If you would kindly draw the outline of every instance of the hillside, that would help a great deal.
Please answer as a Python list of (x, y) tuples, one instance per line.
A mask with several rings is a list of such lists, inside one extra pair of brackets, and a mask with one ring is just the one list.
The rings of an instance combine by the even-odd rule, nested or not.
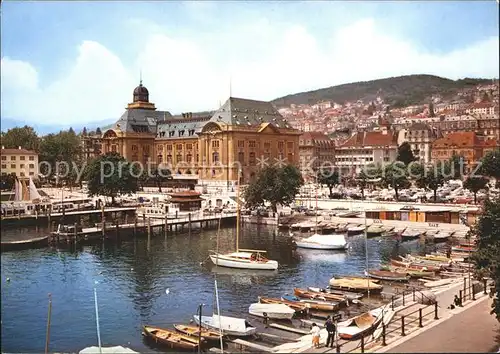
[(327, 100), (339, 103), (343, 103), (347, 101), (356, 101), (360, 99), (366, 102), (375, 100), (377, 96), (381, 96), (385, 102), (394, 107), (401, 107), (416, 104), (427, 103), (432, 95), (438, 93), (444, 96), (444, 98), (452, 98), (460, 90), (466, 88), (473, 88), (478, 84), (490, 82), (490, 79), (473, 79), (467, 78), (456, 81), (436, 76), (428, 75), (409, 75), (362, 82), (352, 83), (329, 87), (316, 90), (288, 95), (271, 101), (276, 107), (285, 107), (291, 104), (315, 104), (320, 101)]

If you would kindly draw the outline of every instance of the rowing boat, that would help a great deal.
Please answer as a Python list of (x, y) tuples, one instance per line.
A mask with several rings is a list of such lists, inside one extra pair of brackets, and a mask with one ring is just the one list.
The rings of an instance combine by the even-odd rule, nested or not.
[(427, 271), (432, 272), (439, 272), (441, 269), (441, 267), (430, 265), (425, 265), (409, 262), (405, 262), (392, 259), (391, 260), (390, 262), (392, 266), (400, 268), (405, 268), (413, 270)]
[(338, 295), (334, 294), (325, 293), (312, 291), (310, 290), (306, 290), (298, 288), (294, 288), (294, 293), (297, 297), (315, 300), (327, 301), (344, 302), (346, 300), (345, 296)]
[(323, 311), (328, 311), (330, 312), (338, 310), (340, 307), (340, 303), (338, 302), (333, 302), (317, 300), (305, 299), (301, 299), (296, 296), (290, 295), (285, 295), (281, 298), (284, 300), (290, 301), (294, 302), (293, 301), (305, 304), (309, 309)]
[(295, 313), (295, 310), (288, 306), (284, 304), (272, 304), (256, 303), (252, 303), (249, 308), (249, 314), (260, 317), (266, 317), (270, 319), (284, 319), (291, 320)]
[(405, 273), (401, 273), (397, 272), (382, 270), (368, 270), (367, 272), (370, 277), (377, 279), (391, 281), (400, 281), (404, 282), (409, 280), (409, 276)]
[(362, 314), (346, 321), (338, 323), (337, 330), (340, 338), (348, 340), (352, 340), (357, 339), (364, 336), (375, 329), (382, 320), (383, 314), (382, 309), (375, 309), (368, 312)]
[(307, 311), (308, 306), (306, 306), (306, 304), (300, 302), (284, 300), (285, 299), (273, 298), (263, 297), (259, 297), (259, 302), (263, 304), (284, 304), (295, 310), (295, 312), (303, 312)]
[(170, 330), (147, 325), (143, 327), (143, 333), (147, 338), (151, 338), (157, 343), (163, 345), (172, 349), (176, 349), (193, 350), (197, 349), (199, 343), (197, 339), (189, 336), (183, 335), (171, 330)]
[[(200, 332), (199, 326), (184, 325), (174, 324), (173, 326), (176, 330), (184, 335), (191, 336), (189, 337), (199, 338)], [(220, 333), (203, 328), (201, 330), (201, 337), (206, 341), (218, 341), (220, 338)]]
[(378, 280), (374, 280), (369, 278), (332, 278), (329, 282), (330, 288), (334, 289), (347, 290), (357, 292), (365, 292), (369, 290), (371, 292), (379, 292), (383, 290), (383, 285), (377, 284)]
[(314, 287), (308, 287), (308, 290), (311, 291), (319, 293), (325, 293), (343, 296), (348, 300), (350, 301), (354, 300), (358, 300), (363, 297), (363, 294), (361, 294), (353, 292), (338, 290), (326, 288), (328, 289), (326, 289)]

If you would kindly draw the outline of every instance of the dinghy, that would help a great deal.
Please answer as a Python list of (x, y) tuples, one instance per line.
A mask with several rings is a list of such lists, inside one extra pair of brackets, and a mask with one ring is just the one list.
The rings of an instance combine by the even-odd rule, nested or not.
[(451, 234), (450, 232), (446, 232), (442, 231), (443, 232), (439, 232), (433, 235), (432, 237), (434, 240), (434, 242), (444, 242), (448, 240), (451, 236)]
[(329, 282), (330, 288), (334, 289), (347, 290), (357, 292), (365, 292), (369, 290), (371, 293), (375, 292), (379, 292), (383, 289), (382, 285), (378, 284), (373, 280), (366, 278), (367, 279), (359, 278), (332, 278)]
[(169, 348), (174, 349), (194, 350), (198, 348), (198, 339), (193, 337), (183, 335), (171, 330), (146, 325), (143, 328), (143, 334), (148, 338), (152, 339), (157, 343)]
[(339, 234), (323, 235), (315, 234), (305, 239), (295, 241), (296, 246), (302, 248), (314, 249), (335, 250), (344, 250), (348, 248), (348, 244), (343, 234)]
[[(200, 330), (199, 326), (184, 325), (174, 324), (173, 326), (176, 330), (184, 335), (185, 335), (198, 339), (200, 334)], [(201, 337), (206, 341), (219, 341), (220, 337), (220, 333), (203, 328), (201, 330)]]
[[(201, 325), (206, 328), (216, 331), (222, 330), (223, 335), (242, 337), (250, 336), (256, 333), (257, 329), (253, 327), (244, 319), (226, 316), (220, 316), (215, 314), (212, 316), (201, 316)], [(198, 324), (200, 323), (200, 319), (198, 315), (194, 315), (194, 321)], [(219, 316), (221, 321), (219, 323)]]
[(368, 270), (367, 274), (371, 277), (376, 279), (390, 281), (400, 281), (404, 282), (409, 280), (409, 276), (405, 273), (400, 273), (391, 271), (379, 270)]
[(294, 295), (299, 296), (297, 297), (316, 300), (326, 301), (345, 302), (346, 298), (343, 296), (339, 295), (320, 292), (319, 292), (308, 290), (298, 288), (294, 288)]
[(249, 313), (254, 316), (265, 317), (264, 314), (265, 313), (269, 319), (284, 319), (291, 320), (295, 313), (295, 310), (288, 306), (284, 304), (272, 304), (256, 303), (252, 303), (249, 308)]
[(335, 214), (336, 217), (347, 218), (351, 218), (359, 216), (362, 213), (358, 211), (348, 211), (346, 212), (340, 212)]
[(306, 312), (309, 307), (305, 304), (300, 302), (294, 301), (290, 301), (282, 299), (277, 298), (259, 297), (259, 302), (263, 304), (283, 304), (288, 306), (293, 309), (294, 309), (295, 312)]
[(281, 299), (292, 302), (297, 302), (305, 304), (309, 309), (322, 311), (326, 311), (330, 312), (338, 310), (340, 307), (340, 302), (333, 302), (317, 300), (307, 299), (298, 298), (297, 296), (289, 295), (284, 295)]
[(421, 232), (417, 230), (411, 229), (406, 229), (401, 235), (401, 236), (403, 239), (404, 240), (408, 240), (418, 238), (421, 234)]
[(353, 292), (338, 290), (326, 288), (328, 289), (326, 289), (314, 287), (308, 287), (308, 290), (311, 291), (319, 293), (325, 293), (339, 295), (344, 296), (347, 300), (351, 301), (354, 300), (358, 300), (363, 297), (363, 294), (361, 294)]
[(263, 270), (274, 270), (278, 269), (278, 262), (274, 260), (269, 260), (262, 254), (267, 251), (257, 250), (244, 250), (240, 249), (239, 251), (226, 254), (219, 254), (213, 251), (210, 257), (211, 261), (217, 266), (233, 268)]
[(439, 272), (442, 268), (438, 266), (421, 264), (411, 262), (407, 262), (391, 259), (390, 264), (395, 267), (416, 270), (434, 272)]
[(365, 228), (364, 226), (348, 226), (347, 229), (347, 234), (350, 235), (355, 235), (360, 234), (364, 232)]
[(370, 225), (367, 229), (367, 237), (371, 238), (372, 237), (376, 237), (381, 236), (381, 235), (385, 230), (382, 226), (378, 225)]
[(347, 340), (352, 340), (357, 339), (364, 336), (374, 330), (382, 320), (383, 313), (382, 309), (375, 309), (365, 313), (343, 322), (338, 323), (337, 328), (337, 332), (340, 338)]

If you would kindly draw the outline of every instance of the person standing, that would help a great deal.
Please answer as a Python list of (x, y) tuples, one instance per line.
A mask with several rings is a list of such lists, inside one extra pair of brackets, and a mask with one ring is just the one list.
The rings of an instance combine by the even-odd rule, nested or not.
[(329, 346), (333, 348), (335, 340), (335, 337), (336, 327), (331, 317), (329, 315), (325, 323), (325, 327), (327, 331), (328, 335), (327, 337), (326, 346), (329, 347)]
[(314, 348), (319, 348), (320, 332), (320, 328), (314, 323), (313, 322), (312, 327), (310, 332), (312, 335), (312, 344)]
[(267, 312), (263, 312), (263, 316), (264, 318), (263, 322), (265, 326), (265, 328), (268, 328), (268, 320), (269, 320)]

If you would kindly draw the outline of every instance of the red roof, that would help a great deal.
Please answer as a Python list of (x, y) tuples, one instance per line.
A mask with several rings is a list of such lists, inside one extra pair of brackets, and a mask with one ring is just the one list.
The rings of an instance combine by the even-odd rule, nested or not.
[(459, 147), (468, 147), (473, 148), (482, 145), (475, 132), (455, 132), (453, 133), (448, 133), (445, 137), (435, 140), (433, 144), (433, 148), (446, 148), (454, 146)]
[(17, 149), (8, 149), (2, 148), (1, 150), (1, 154), (10, 155), (18, 155), (22, 154), (27, 155), (38, 155), (35, 151), (31, 150), (23, 149), (25, 148)]
[(397, 135), (390, 131), (385, 134), (381, 132), (357, 132), (343, 144), (339, 147), (351, 147), (374, 146), (392, 146), (397, 145)]

